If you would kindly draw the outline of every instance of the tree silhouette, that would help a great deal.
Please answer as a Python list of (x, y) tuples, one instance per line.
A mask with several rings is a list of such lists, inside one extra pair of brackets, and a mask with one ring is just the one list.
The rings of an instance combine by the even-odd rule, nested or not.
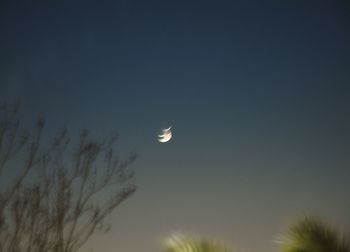
[(323, 222), (319, 219), (314, 217), (306, 217), (294, 225), (290, 227), (289, 232), (287, 236), (285, 241), (282, 246), (282, 252), (350, 252), (350, 248), (345, 239), (340, 236), (337, 232), (328, 225)]
[(91, 236), (96, 230), (107, 230), (109, 226), (104, 223), (105, 218), (122, 202), (134, 193), (136, 188), (133, 182), (133, 172), (130, 168), (130, 164), (135, 160), (136, 155), (132, 154), (124, 160), (119, 159), (112, 149), (117, 137), (111, 137), (104, 141), (99, 141), (92, 139), (86, 130), (82, 132), (76, 144), (71, 144), (69, 134), (65, 128), (47, 143), (43, 142), (42, 135), (45, 123), (43, 119), (38, 119), (34, 128), (30, 133), (21, 133), (20, 124), (18, 113), (19, 105), (17, 104), (10, 106), (6, 103), (2, 103), (0, 109), (0, 252), (76, 252)]

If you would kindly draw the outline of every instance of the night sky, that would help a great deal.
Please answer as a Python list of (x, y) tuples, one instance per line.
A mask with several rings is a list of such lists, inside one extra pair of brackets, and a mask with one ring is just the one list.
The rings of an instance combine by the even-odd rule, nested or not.
[[(110, 232), (93, 236), (82, 252), (148, 252), (161, 251), (160, 240), (174, 232), (194, 233), (219, 238), (243, 252), (263, 252), (278, 251), (279, 246), (272, 241), (282, 233), (290, 222), (307, 213), (319, 215), (346, 231), (350, 229), (350, 1), (291, 1), (287, 0), (263, 1), (259, 0), (241, 1), (153, 1), (131, 0), (117, 1), (4, 1), (0, 2), (0, 99), (10, 101), (20, 98), (22, 102), (22, 113), (25, 120), (32, 121), (39, 115), (45, 115), (47, 121), (46, 130), (51, 133), (64, 126), (73, 134), (86, 127), (97, 137), (110, 135), (117, 130), (120, 136), (118, 148), (122, 154), (134, 150), (140, 155), (134, 165), (138, 192), (118, 207), (109, 219), (113, 226)], [(160, 129), (173, 125), (173, 139), (164, 145), (156, 141)]]

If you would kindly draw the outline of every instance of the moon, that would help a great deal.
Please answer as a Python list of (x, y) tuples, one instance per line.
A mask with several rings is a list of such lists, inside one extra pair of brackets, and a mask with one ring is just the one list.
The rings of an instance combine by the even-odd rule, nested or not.
[(169, 126), (171, 127), (162, 129), (161, 134), (158, 135), (158, 141), (161, 143), (165, 143), (171, 140), (172, 136), (171, 128), (173, 127)]

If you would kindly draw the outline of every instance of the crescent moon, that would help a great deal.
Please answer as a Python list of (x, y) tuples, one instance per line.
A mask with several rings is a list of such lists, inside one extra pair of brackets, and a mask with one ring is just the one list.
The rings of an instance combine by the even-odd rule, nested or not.
[(169, 128), (165, 128), (161, 131), (164, 132), (162, 133), (170, 131), (172, 127), (171, 125)]
[(163, 129), (161, 134), (158, 135), (158, 141), (161, 143), (165, 143), (171, 140), (172, 136), (171, 127)]

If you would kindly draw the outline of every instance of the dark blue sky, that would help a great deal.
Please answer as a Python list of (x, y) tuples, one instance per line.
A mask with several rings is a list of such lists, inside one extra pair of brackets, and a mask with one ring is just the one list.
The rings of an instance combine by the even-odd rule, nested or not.
[[(21, 97), (23, 113), (27, 119), (43, 113), (47, 118), (49, 132), (65, 125), (73, 131), (86, 127), (97, 135), (105, 135), (116, 130), (120, 133), (121, 151), (136, 150), (141, 155), (136, 165), (139, 190), (112, 218), (113, 228), (110, 234), (95, 237), (87, 247), (108, 252), (118, 249), (131, 252), (159, 250), (156, 240), (174, 231), (195, 232), (220, 237), (248, 251), (277, 251), (277, 246), (270, 242), (283, 228), (286, 223), (306, 212), (315, 213), (330, 219), (346, 228), (350, 228), (350, 204), (348, 179), (350, 175), (350, 5), (347, 1), (114, 1), (78, 1), (43, 2), (0, 1), (0, 98), (8, 100)], [(167, 144), (157, 144), (156, 135), (160, 129), (173, 124), (174, 138)]]

